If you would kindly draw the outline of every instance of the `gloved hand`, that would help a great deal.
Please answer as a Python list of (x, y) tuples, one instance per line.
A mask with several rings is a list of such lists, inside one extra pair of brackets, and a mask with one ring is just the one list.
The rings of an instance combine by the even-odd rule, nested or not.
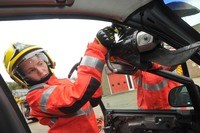
[(104, 28), (100, 30), (99, 30), (96, 36), (97, 41), (98, 39), (99, 44), (101, 44), (107, 48), (107, 49), (111, 49), (111, 48), (116, 42), (114, 34), (115, 34), (114, 28), (113, 28), (109, 26), (108, 26)]

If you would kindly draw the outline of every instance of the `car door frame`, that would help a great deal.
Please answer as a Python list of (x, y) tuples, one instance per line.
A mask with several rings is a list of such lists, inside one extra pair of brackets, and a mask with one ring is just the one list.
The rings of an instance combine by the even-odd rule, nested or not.
[(0, 129), (1, 133), (31, 133), (31, 131), (27, 123), (14, 98), (6, 83), (1, 75), (0, 76)]

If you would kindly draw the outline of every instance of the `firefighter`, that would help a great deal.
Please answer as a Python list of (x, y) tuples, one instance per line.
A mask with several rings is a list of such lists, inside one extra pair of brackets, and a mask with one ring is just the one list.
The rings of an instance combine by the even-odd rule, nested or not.
[[(175, 87), (180, 85), (180, 84), (176, 82), (157, 75), (150, 73), (144, 70), (153, 69), (163, 69), (171, 71), (174, 71), (176, 68), (176, 66), (171, 67), (163, 66), (153, 62), (145, 62), (140, 61), (140, 57), (139, 54), (153, 49), (158, 45), (156, 44), (166, 45), (169, 47), (165, 49), (172, 50), (176, 50), (171, 47), (158, 39), (154, 39), (154, 37), (153, 36), (142, 31), (139, 31), (133, 28), (129, 27), (113, 26), (118, 30), (116, 31), (120, 39), (120, 40), (118, 45), (121, 49), (117, 51), (118, 55), (117, 56), (121, 55), (121, 57), (127, 64), (132, 62), (133, 58), (135, 58), (134, 62), (141, 70), (137, 70), (135, 74), (133, 74), (133, 77), (134, 87), (137, 91), (137, 104), (139, 109), (171, 109), (171, 107), (168, 102), (168, 95), (170, 90)], [(130, 56), (131, 52), (134, 51), (133, 56)], [(130, 38), (133, 40), (126, 40), (126, 38)], [(134, 42), (136, 43), (131, 43)]]
[[(135, 89), (137, 90), (137, 104), (140, 110), (141, 109), (159, 109), (157, 110), (171, 109), (171, 107), (168, 102), (168, 96), (171, 89), (175, 87), (180, 85), (180, 84), (172, 80), (167, 79), (163, 77), (157, 75), (144, 71), (138, 70), (134, 76), (133, 74), (133, 79)], [(168, 67), (164, 67), (156, 63), (153, 63), (153, 65), (152, 69), (164, 69), (169, 70), (173, 68)]]
[(26, 97), (26, 99), (31, 109), (31, 115), (36, 117), (42, 125), (48, 125), (50, 128), (48, 133), (97, 133), (98, 129), (96, 120), (94, 112), (92, 107), (97, 106), (100, 100), (102, 95), (102, 91), (100, 87), (102, 72), (105, 62), (105, 56), (108, 50), (115, 41), (114, 35), (111, 27), (105, 27), (98, 32), (93, 42), (89, 43), (77, 71), (77, 77), (74, 83), (68, 79), (58, 79), (53, 72), (54, 66), (55, 68), (55, 63), (44, 49), (38, 46), (19, 43), (15, 43), (11, 45), (9, 49), (5, 52), (4, 61), (5, 68), (12, 79), (22, 86), (29, 88), (29, 91)]

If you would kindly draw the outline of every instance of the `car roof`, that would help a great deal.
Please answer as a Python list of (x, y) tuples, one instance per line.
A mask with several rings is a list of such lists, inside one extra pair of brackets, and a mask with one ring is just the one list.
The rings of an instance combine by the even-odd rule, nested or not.
[(21, 20), (24, 17), (31, 18), (33, 15), (37, 18), (42, 16), (44, 19), (45, 15), (47, 17), (51, 16), (52, 18), (53, 16), (60, 17), (66, 17), (70, 18), (71, 17), (75, 18), (79, 17), (90, 17), (114, 20), (116, 21), (123, 22), (126, 20), (129, 15), (139, 8), (152, 1), (153, 0), (122, 0), (91, 0), (65, 0), (27, 0), (0, 0), (0, 18), (4, 19), (17, 19), (19, 16)]

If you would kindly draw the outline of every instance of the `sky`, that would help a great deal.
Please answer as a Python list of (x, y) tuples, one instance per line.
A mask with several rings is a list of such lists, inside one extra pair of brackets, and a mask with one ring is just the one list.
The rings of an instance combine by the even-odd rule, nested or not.
[(60, 78), (65, 78), (68, 74), (73, 65), (78, 62), (83, 55), (86, 49), (87, 44), (93, 41), (98, 31), (106, 26), (112, 25), (110, 22), (104, 22), (102, 21), (88, 20), (70, 19), (64, 20), (55, 19), (51, 20), (40, 20), (18, 21), (4, 21), (0, 22), (0, 30), (1, 28), (0, 35), (0, 72), (3, 77), (6, 81), (13, 81), (9, 76), (6, 71), (4, 66), (3, 61), (4, 54), (6, 49), (8, 49), (9, 45), (16, 42), (20, 42), (22, 43), (38, 45), (42, 47), (47, 50), (52, 59), (56, 62), (56, 67), (54, 73)]

